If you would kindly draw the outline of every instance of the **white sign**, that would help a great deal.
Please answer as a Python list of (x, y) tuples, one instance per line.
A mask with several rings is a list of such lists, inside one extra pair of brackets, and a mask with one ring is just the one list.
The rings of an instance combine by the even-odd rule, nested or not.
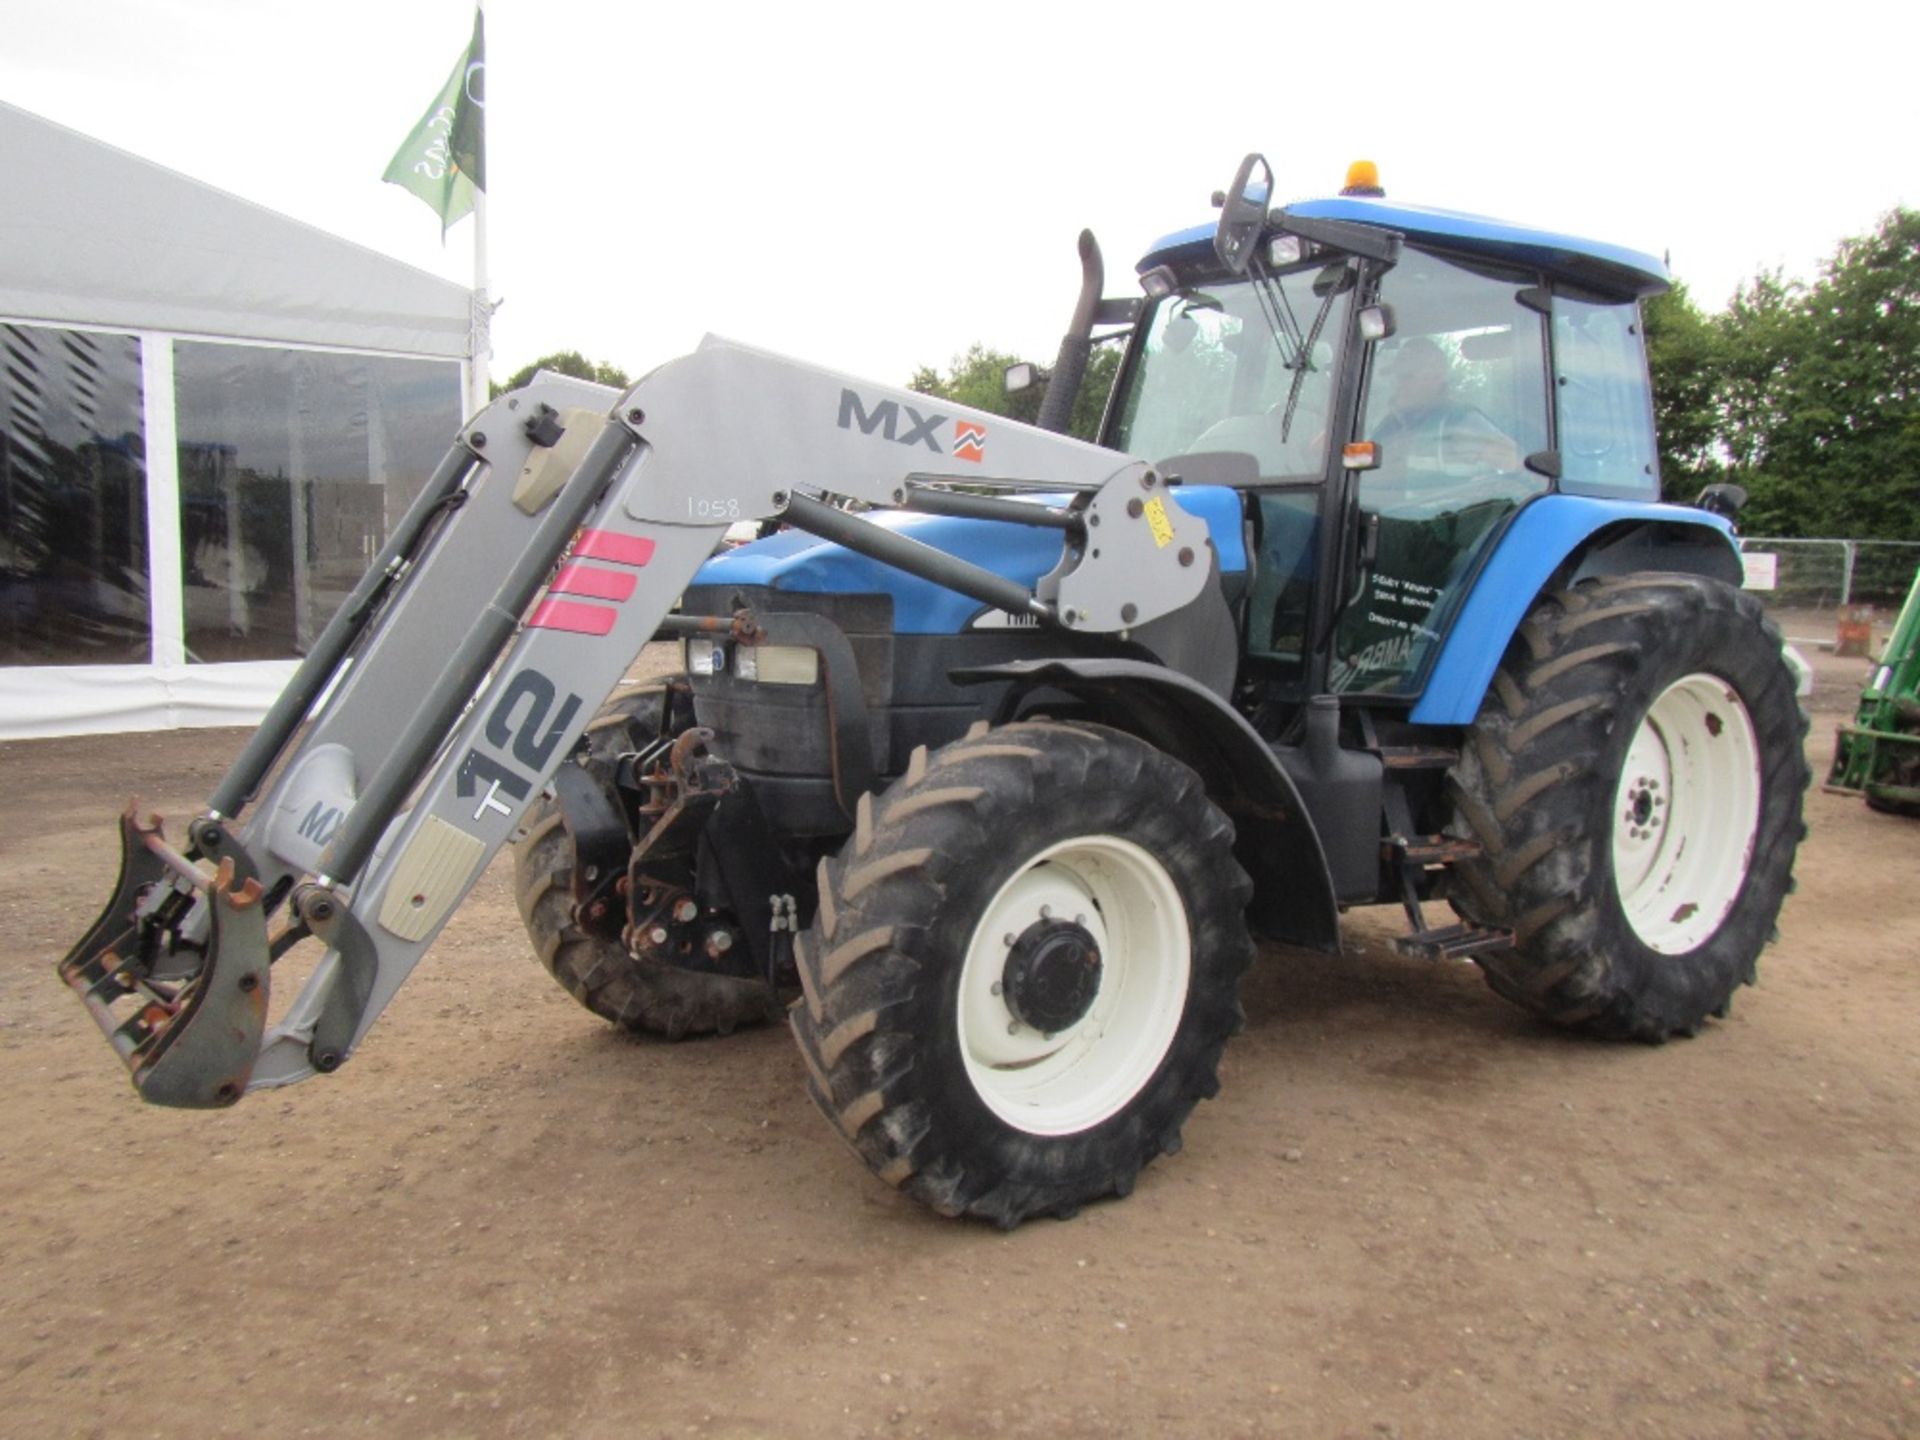
[(1778, 555), (1771, 552), (1741, 552), (1744, 571), (1743, 589), (1771, 591), (1777, 587)]

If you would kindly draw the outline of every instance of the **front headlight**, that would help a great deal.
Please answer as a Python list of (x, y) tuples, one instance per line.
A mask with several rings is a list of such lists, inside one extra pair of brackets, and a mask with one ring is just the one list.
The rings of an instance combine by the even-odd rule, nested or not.
[(769, 645), (740, 645), (735, 648), (734, 663), (735, 673), (742, 679), (768, 684), (811, 685), (817, 681), (819, 673), (819, 655), (813, 649), (801, 646)]

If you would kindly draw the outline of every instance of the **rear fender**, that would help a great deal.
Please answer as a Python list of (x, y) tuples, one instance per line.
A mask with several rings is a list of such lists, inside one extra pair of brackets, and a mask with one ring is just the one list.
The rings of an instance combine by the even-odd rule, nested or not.
[(1739, 586), (1743, 571), (1728, 520), (1691, 507), (1642, 502), (1628, 503), (1554, 493), (1531, 502), (1513, 519), (1481, 570), (1442, 645), (1426, 685), (1409, 718), (1418, 725), (1462, 726), (1472, 723), (1500, 662), (1518, 627), (1543, 591), (1593, 577), (1651, 571), (1696, 573)]
[(1082, 707), (1076, 714), (1141, 738), (1193, 768), (1204, 781), (1210, 798), (1232, 818), (1237, 831), (1236, 853), (1255, 881), (1255, 896), (1248, 916), (1259, 934), (1336, 954), (1339, 949), (1338, 908), (1326, 857), (1311, 818), (1295, 786), (1270, 749), (1248, 722), (1205, 686), (1164, 667), (1141, 661), (1055, 658), (953, 671), (955, 683), (1007, 683), (994, 723), (1005, 723), (1019, 716), (1036, 691), (1064, 692)]

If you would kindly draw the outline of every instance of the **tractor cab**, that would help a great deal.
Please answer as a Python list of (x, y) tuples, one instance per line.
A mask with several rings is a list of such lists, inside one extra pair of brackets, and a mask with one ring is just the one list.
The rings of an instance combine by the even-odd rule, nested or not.
[(1340, 196), (1270, 208), (1271, 176), (1252, 156), (1222, 203), (1222, 220), (1161, 239), (1138, 264), (1146, 296), (1107, 416), (1104, 443), (1191, 479), (1227, 477), (1244, 492), (1252, 568), (1243, 617), (1244, 681), (1258, 697), (1286, 703), (1329, 691), (1391, 702), (1415, 700), (1484, 559), (1527, 503), (1550, 492), (1655, 502), (1659, 478), (1638, 301), (1669, 283), (1659, 260), (1629, 250), (1458, 213), (1392, 204), (1362, 175)]

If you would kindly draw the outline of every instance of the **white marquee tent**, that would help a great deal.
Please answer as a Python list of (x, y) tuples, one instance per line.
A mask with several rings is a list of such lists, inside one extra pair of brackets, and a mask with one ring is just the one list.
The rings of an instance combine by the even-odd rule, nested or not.
[(0, 738), (245, 722), (255, 721), (438, 458), (462, 416), (474, 330), (470, 291), (1, 103), (0, 144), (10, 182), (0, 213)]

